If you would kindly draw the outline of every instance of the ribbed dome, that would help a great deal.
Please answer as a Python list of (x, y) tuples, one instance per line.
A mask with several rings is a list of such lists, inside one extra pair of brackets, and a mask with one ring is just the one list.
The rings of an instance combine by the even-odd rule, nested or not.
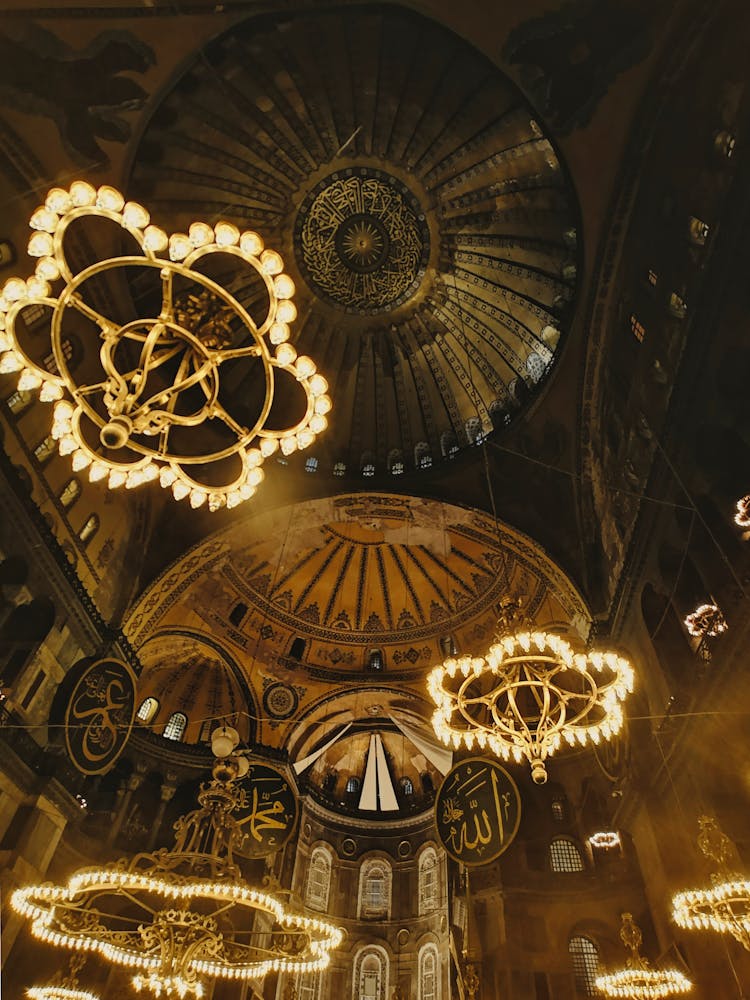
[(517, 90), (494, 65), (453, 34), (414, 13), (388, 7), (352, 7), (251, 18), (211, 44), (168, 94), (145, 131), (136, 158), (129, 193), (145, 202), (169, 230), (223, 217), (259, 231), (281, 253), (297, 284), (296, 346), (313, 357), (329, 380), (335, 407), (330, 428), (317, 444), (320, 470), (372, 475), (428, 467), (497, 426), (507, 424), (550, 372), (575, 293), (577, 206), (556, 153)]

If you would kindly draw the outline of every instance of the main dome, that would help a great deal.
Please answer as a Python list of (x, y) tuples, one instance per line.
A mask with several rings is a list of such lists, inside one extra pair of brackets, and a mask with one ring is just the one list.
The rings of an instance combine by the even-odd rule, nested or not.
[[(331, 384), (336, 416), (314, 454), (316, 471), (369, 476), (428, 468), (496, 428), (509, 424), (550, 375), (572, 313), (576, 287), (578, 205), (559, 157), (519, 91), (493, 63), (450, 31), (416, 13), (391, 6), (351, 5), (249, 18), (212, 42), (167, 93), (145, 130), (134, 160), (128, 195), (143, 200), (170, 231), (197, 218), (225, 218), (259, 230), (281, 253), (297, 285), (296, 347), (314, 357)], [(251, 307), (254, 290), (232, 290)]]

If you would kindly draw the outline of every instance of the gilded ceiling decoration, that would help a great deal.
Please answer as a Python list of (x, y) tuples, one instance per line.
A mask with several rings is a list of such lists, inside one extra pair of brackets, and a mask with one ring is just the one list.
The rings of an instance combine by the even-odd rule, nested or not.
[[(199, 212), (261, 229), (284, 256), (298, 289), (294, 344), (301, 353), (313, 355), (329, 380), (339, 421), (315, 447), (319, 473), (378, 475), (428, 467), (513, 419), (550, 373), (571, 315), (576, 288), (578, 207), (563, 164), (523, 98), (497, 67), (461, 39), (414, 13), (389, 7), (359, 6), (252, 18), (212, 42), (176, 82), (148, 123), (135, 157), (129, 193), (145, 200), (165, 217), (189, 220)], [(241, 301), (253, 293), (239, 285), (231, 290)]]
[(354, 313), (371, 314), (388, 311), (403, 303), (416, 288), (424, 273), (429, 254), (429, 233), (424, 214), (417, 200), (395, 177), (367, 168), (349, 169), (324, 179), (306, 198), (298, 213), (295, 236), (298, 263), (307, 281), (321, 297)]
[(146, 591), (128, 619), (127, 632), (136, 645), (174, 621), (175, 627), (201, 621), (207, 630), (216, 628), (240, 602), (247, 613), (232, 640), (250, 652), (265, 635), (272, 646), (291, 634), (320, 642), (322, 649), (342, 646), (424, 644), (437, 652), (439, 639), (455, 629), (461, 630), (486, 615), (494, 623), (496, 603), (509, 589), (524, 596), (529, 616), (549, 624), (572, 621), (585, 634), (589, 617), (579, 594), (551, 560), (525, 536), (476, 512), (428, 500), (384, 494), (352, 494), (305, 502), (232, 523), (189, 552)]

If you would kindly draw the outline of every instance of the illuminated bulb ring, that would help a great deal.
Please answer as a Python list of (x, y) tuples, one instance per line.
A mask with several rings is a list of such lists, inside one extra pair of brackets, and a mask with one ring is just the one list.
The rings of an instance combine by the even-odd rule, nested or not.
[[(229, 223), (193, 223), (188, 234), (167, 234), (151, 224), (148, 212), (106, 185), (97, 189), (79, 180), (68, 189), (53, 188), (44, 205), (32, 214), (29, 254), (38, 258), (35, 277), (8, 279), (0, 294), (0, 373), (19, 373), (19, 390), (39, 390), (41, 401), (64, 403), (66, 408), (56, 407), (53, 434), (60, 442), (60, 454), (72, 454), (75, 471), (88, 467), (92, 482), (107, 477), (109, 487), (134, 487), (156, 479), (178, 499), (188, 498), (194, 508), (206, 504), (210, 510), (232, 507), (252, 496), (263, 477), (261, 464), (280, 447), (284, 454), (309, 447), (326, 426), (331, 405), (326, 383), (309, 357), (299, 357), (288, 341), (296, 310), (291, 299), (295, 289), (277, 252), (265, 249), (257, 233), (242, 233)], [(102, 273), (127, 267), (159, 268), (162, 285), (162, 308), (158, 316), (143, 317), (124, 326), (113, 322), (89, 305), (80, 293), (86, 282)], [(74, 275), (64, 254), (64, 235), (72, 222), (88, 215), (104, 218), (128, 231), (144, 254), (100, 260)], [(196, 333), (176, 321), (180, 306), (173, 297), (174, 277), (190, 280), (237, 317), (247, 333), (238, 347), (208, 346), (199, 335), (203, 328), (198, 307)], [(268, 294), (269, 307), (259, 326), (229, 291), (193, 267), (215, 252), (236, 257), (260, 275)], [(259, 360), (264, 365), (265, 395), (252, 428), (239, 423), (218, 399), (221, 364)], [(79, 385), (64, 356), (64, 316), (72, 308), (100, 328), (100, 376)], [(44, 370), (25, 353), (16, 333), (16, 319), (23, 308), (37, 303), (52, 312), (50, 339), (58, 375)], [(305, 413), (296, 424), (279, 431), (265, 426), (273, 402), (276, 370), (290, 373), (306, 395)], [(190, 453), (170, 443), (170, 430), (197, 426), (209, 420), (222, 423), (233, 440)], [(189, 468), (228, 460), (237, 457), (231, 481), (218, 486), (202, 482), (189, 473)], [(155, 385), (151, 375), (177, 356), (182, 360), (171, 386), (164, 377)], [(187, 390), (205, 397), (202, 404), (186, 415), (177, 404)], [(127, 341), (135, 350), (124, 371), (117, 370), (117, 347)], [(92, 430), (125, 444), (90, 442)], [(61, 279), (65, 284), (58, 297), (50, 296), (50, 283)], [(85, 415), (87, 436), (80, 420)], [(134, 370), (132, 359), (140, 354)]]
[(32, 987), (26, 990), (26, 995), (32, 1000), (100, 1000), (98, 995), (86, 990), (54, 985), (48, 985), (41, 987)]
[[(153, 895), (164, 898), (167, 910), (180, 905), (187, 907), (209, 900), (222, 904), (222, 913), (229, 913), (234, 926), (251, 926), (254, 913), (260, 911), (272, 917), (283, 930), (304, 932), (308, 938), (303, 951), (293, 955), (281, 955), (259, 960), (250, 954), (251, 947), (234, 940), (230, 954), (218, 954), (193, 948), (183, 976), (186, 992), (200, 993), (190, 984), (199, 976), (243, 980), (262, 976), (271, 971), (302, 973), (320, 970), (328, 965), (331, 951), (340, 945), (343, 938), (341, 930), (325, 921), (287, 910), (277, 898), (238, 882), (214, 882), (192, 878), (184, 879), (126, 870), (86, 869), (76, 873), (64, 887), (46, 884), (18, 889), (12, 894), (11, 905), (19, 914), (32, 920), (32, 933), (38, 938), (54, 945), (79, 951), (95, 951), (108, 961), (147, 972), (155, 979), (163, 979), (160, 958), (149, 952), (138, 929), (128, 931), (108, 929), (105, 902), (108, 892), (121, 899), (124, 893), (137, 901), (139, 893), (147, 895), (150, 902), (147, 908), (153, 910)], [(78, 918), (94, 900), (97, 918), (90, 926)], [(210, 917), (194, 913), (198, 918), (210, 921)], [(110, 917), (116, 923), (117, 913)]]
[(488, 748), (504, 759), (520, 761), (525, 755), (535, 770), (535, 781), (545, 781), (543, 762), (560, 748), (564, 740), (572, 746), (608, 739), (619, 731), (623, 722), (622, 702), (633, 689), (634, 677), (630, 663), (613, 652), (575, 653), (567, 641), (554, 633), (526, 632), (503, 638), (492, 646), (485, 657), (450, 657), (433, 669), (428, 678), (428, 690), (436, 706), (432, 724), (438, 737), (447, 745)]
[(729, 933), (735, 935), (750, 935), (750, 881), (738, 877), (729, 881), (721, 882), (704, 889), (689, 890), (678, 893), (673, 898), (673, 918), (678, 926), (687, 929), (712, 930), (721, 933)]
[(596, 978), (595, 983), (597, 989), (606, 996), (626, 1000), (660, 1000), (671, 996), (685, 994), (693, 988), (693, 983), (678, 970), (672, 969), (658, 969), (629, 967)]

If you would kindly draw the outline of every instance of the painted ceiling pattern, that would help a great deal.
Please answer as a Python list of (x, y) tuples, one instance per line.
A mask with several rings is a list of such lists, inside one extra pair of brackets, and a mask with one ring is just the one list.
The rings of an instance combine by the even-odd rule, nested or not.
[[(128, 190), (174, 229), (197, 218), (227, 218), (258, 231), (281, 253), (298, 286), (297, 349), (314, 357), (330, 382), (337, 416), (320, 446), (321, 470), (346, 467), (350, 471), (425, 468), (475, 440), (477, 435), (508, 423), (551, 371), (572, 310), (576, 286), (578, 209), (562, 163), (519, 92), (493, 64), (456, 35), (412, 12), (388, 7), (359, 6), (252, 18), (211, 42), (162, 101), (143, 133)], [(238, 280), (232, 291), (251, 308), (255, 290)]]
[(234, 644), (253, 652), (265, 640), (277, 643), (286, 635), (297, 635), (328, 647), (405, 644), (417, 654), (402, 653), (406, 665), (421, 659), (420, 648), (425, 642), (433, 652), (439, 649), (438, 639), (488, 614), (492, 619), (497, 603), (507, 592), (523, 596), (529, 617), (549, 623), (568, 623), (585, 634), (589, 619), (581, 597), (555, 565), (526, 537), (473, 511), (421, 499), (384, 494), (349, 494), (273, 510), (232, 524), (187, 554), (148, 589), (130, 615), (126, 630), (136, 646), (163, 628), (201, 622), (207, 631), (220, 625), (240, 603), (248, 617), (235, 630)]

